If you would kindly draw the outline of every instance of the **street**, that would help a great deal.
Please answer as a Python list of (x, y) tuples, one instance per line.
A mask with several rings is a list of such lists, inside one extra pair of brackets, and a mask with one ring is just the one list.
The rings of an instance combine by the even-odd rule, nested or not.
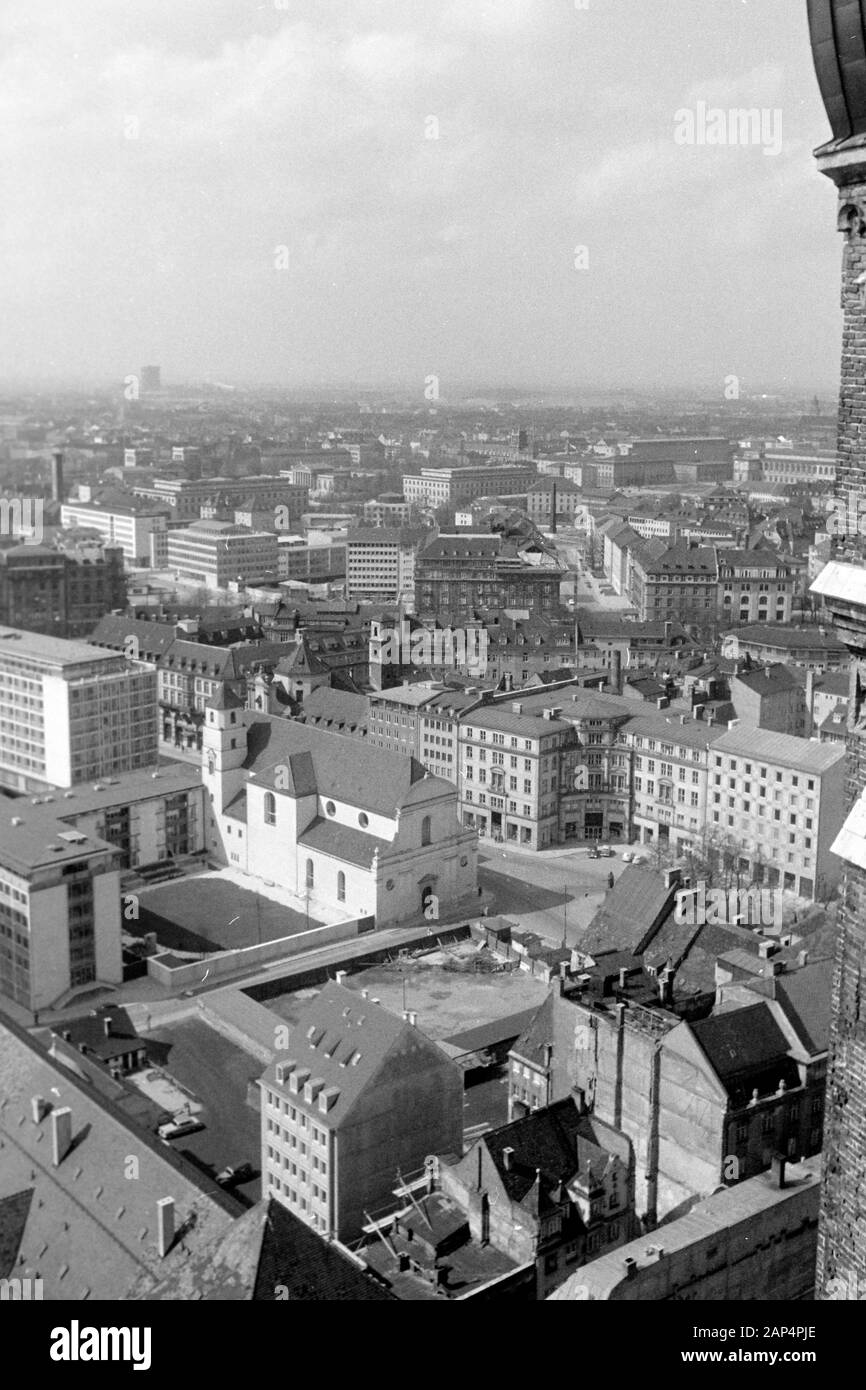
[(572, 943), (578, 930), (587, 925), (603, 900), (608, 888), (608, 875), (613, 872), (615, 880), (626, 866), (621, 857), (624, 847), (615, 847), (614, 857), (595, 860), (589, 858), (587, 845), (571, 849), (529, 853), (484, 846), (479, 853), (479, 883), (491, 898), (490, 915), (500, 915), (518, 922), (521, 928), (533, 931), (552, 944)]

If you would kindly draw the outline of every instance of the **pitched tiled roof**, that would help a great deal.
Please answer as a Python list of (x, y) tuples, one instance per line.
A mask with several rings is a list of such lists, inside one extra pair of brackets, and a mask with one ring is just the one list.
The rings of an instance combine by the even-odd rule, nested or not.
[(631, 865), (627, 866), (607, 895), (604, 902), (584, 931), (579, 935), (576, 944), (580, 951), (592, 955), (617, 950), (637, 951), (646, 938), (665, 913), (675, 893), (675, 889), (666, 887), (664, 877), (647, 865)]
[(107, 614), (101, 619), (88, 640), (95, 645), (125, 652), (128, 640), (131, 636), (137, 641), (140, 659), (158, 661), (169, 649), (175, 640), (175, 629), (174, 624), (141, 620), (124, 614)]
[(229, 1229), (198, 1250), (173, 1274), (148, 1295), (149, 1300), (183, 1300), (198, 1298), (219, 1301), (393, 1301), (394, 1297), (358, 1266), (349, 1253), (335, 1242), (326, 1241), (279, 1202), (270, 1198), (259, 1203), (231, 1225)]
[(529, 1025), (512, 1047), (512, 1052), (529, 1062), (541, 1066), (545, 1065), (546, 1048), (553, 1045), (554, 1024), (553, 1019), (553, 995), (551, 991), (540, 1008), (535, 1011)]
[[(25, 1214), (22, 1204), (0, 1219), (8, 1251), (18, 1230), (21, 1262), (14, 1270), (16, 1277), (42, 1277), (45, 1300), (116, 1300), (131, 1297), (135, 1288), (143, 1296), (195, 1253), (199, 1246), (232, 1224), (237, 1204), (221, 1192), (204, 1190), (205, 1179), (151, 1133), (130, 1126), (123, 1115), (88, 1082), (82, 1082), (7, 1018), (0, 1019), (0, 1191), (19, 1195), (32, 1189), (33, 1198)], [(176, 1205), (176, 1229), (186, 1231), (163, 1259), (157, 1249), (157, 1201), (172, 1196)], [(70, 1108), (73, 1145), (57, 1167), (51, 1161), (52, 1108)], [(130, 1183), (125, 1176), (128, 1154), (138, 1155), (138, 1180)], [(39, 1122), (33, 1120), (32, 1097), (43, 1097), (49, 1110)]]
[(421, 783), (433, 784), (443, 792), (454, 790), (446, 780), (432, 777), (418, 760), (413, 757), (373, 747), (360, 740), (350, 742), (340, 735), (320, 730), (299, 722), (272, 716), (258, 716), (248, 724), (248, 753), (243, 766), (258, 778), (274, 782), (276, 768), (289, 766), (291, 777), (294, 796), (314, 792), (343, 801), (367, 811), (393, 816), (396, 807), (410, 805)]
[(721, 1081), (731, 1093), (748, 1092), (752, 1081), (768, 1078), (773, 1090), (782, 1078), (790, 1085), (799, 1085), (797, 1068), (789, 1056), (789, 1044), (766, 1002), (713, 1015), (690, 1025), (694, 1036)]
[[(574, 1177), (579, 1167), (579, 1138), (594, 1151), (583, 1150), (583, 1170), (587, 1161), (601, 1157), (606, 1167), (609, 1156), (582, 1133), (582, 1118), (573, 1100), (568, 1098), (483, 1135), (480, 1141), (487, 1149), (509, 1197), (517, 1203), (530, 1204), (533, 1210), (542, 1210), (548, 1205), (550, 1192)], [(505, 1149), (514, 1151), (507, 1159)]]
[(345, 1121), (361, 1095), (382, 1073), (387, 1066), (389, 1056), (407, 1030), (412, 1026), (413, 1046), (428, 1049), (431, 1063), (446, 1068), (453, 1065), (422, 1032), (381, 1006), (334, 982), (329, 982), (321, 992), (303, 1008), (290, 1034), (288, 1050), (269, 1066), (262, 1079), (265, 1085), (278, 1089), (277, 1067), (293, 1063), (282, 1087), (286, 1095), (293, 1094), (292, 1103), (316, 1115), (320, 1114), (318, 1103), (304, 1101), (303, 1089), (297, 1094), (290, 1092), (288, 1078), (292, 1070), (302, 1071), (306, 1079), (322, 1081), (324, 1090), (333, 1094), (333, 1102), (326, 1113), (328, 1122), (333, 1128)]
[(791, 691), (801, 685), (795, 675), (782, 663), (774, 663), (765, 667), (761, 667), (737, 674), (734, 679), (747, 688), (761, 695)]
[(301, 711), (302, 720), (312, 726), (336, 733), (365, 735), (369, 719), (370, 701), (367, 695), (356, 694), (326, 686), (320, 686), (307, 697)]
[(383, 854), (391, 848), (389, 841), (366, 833), (362, 830), (317, 817), (298, 838), (298, 846), (334, 857), (364, 868), (370, 868), (376, 853)]
[(276, 668), (277, 673), (299, 677), (313, 675), (326, 674), (328, 670), (327, 665), (311, 651), (309, 643), (306, 637), (302, 637), (289, 653), (280, 660)]

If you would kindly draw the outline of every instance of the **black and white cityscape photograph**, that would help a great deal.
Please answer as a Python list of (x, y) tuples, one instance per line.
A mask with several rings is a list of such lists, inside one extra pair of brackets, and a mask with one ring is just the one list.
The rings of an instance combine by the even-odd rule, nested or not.
[(575, 1310), (573, 1332), (609, 1365), (627, 1327), (659, 1373), (716, 1362), (830, 1368), (849, 1315), (817, 1305), (866, 1300), (866, 2), (839, 0), (7, 0), (0, 11), (0, 249), (0, 1325), (50, 1381), (91, 1371), (225, 1374), (227, 1347), (262, 1334), (243, 1302), (541, 1302), (631, 1306)]

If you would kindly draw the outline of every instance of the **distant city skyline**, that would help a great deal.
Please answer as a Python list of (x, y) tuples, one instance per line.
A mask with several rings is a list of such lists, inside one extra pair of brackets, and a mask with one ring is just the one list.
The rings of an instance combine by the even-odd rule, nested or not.
[[(166, 385), (212, 381), (241, 386), (418, 390), (419, 402), (433, 378), (442, 401), (471, 389), (564, 392), (691, 390), (723, 400), (732, 379), (743, 398), (766, 392), (835, 397), (840, 333), (837, 286), (841, 244), (832, 231), (833, 190), (815, 174), (811, 150), (830, 136), (811, 65), (804, 4), (671, 1), (661, 10), (635, 0), (458, 0), (417, 8), (389, 0), (291, 0), (244, 7), (231, 0), (148, 1), (128, 10), (106, 0), (49, 1), (32, 10), (20, 5), (1, 16), (0, 100), (8, 192), (0, 226), (7, 274), (0, 298), (0, 387), (30, 381), (106, 384), (159, 362)], [(726, 117), (751, 110), (760, 118), (749, 127)]]

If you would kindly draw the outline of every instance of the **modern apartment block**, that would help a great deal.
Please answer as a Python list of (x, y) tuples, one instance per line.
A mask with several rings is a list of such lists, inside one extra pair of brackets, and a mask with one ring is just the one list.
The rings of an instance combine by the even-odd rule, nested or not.
[(463, 1081), (461, 1069), (418, 1029), (410, 1012), (399, 1018), (369, 998), (332, 981), (304, 1008), (290, 1033), (287, 1051), (279, 1052), (261, 1080), (263, 1194), (277, 1200), (320, 1233), (343, 1241), (357, 1239), (373, 1214), (393, 1200), (393, 1190), (403, 1175), (418, 1172), (428, 1155), (462, 1153)]
[(808, 899), (827, 896), (840, 878), (840, 863), (830, 850), (844, 822), (845, 754), (840, 745), (805, 740), (787, 735), (741, 726), (728, 730), (712, 744), (708, 801), (708, 826), (736, 839), (740, 846), (740, 867), (752, 880), (788, 890)]
[(167, 527), (167, 515), (165, 509), (140, 504), (95, 501), (65, 502), (61, 508), (61, 521), (64, 528), (79, 527), (96, 530), (106, 542), (121, 549), (128, 566), (148, 567), (151, 562), (151, 535), (164, 533)]
[(114, 986), (122, 981), (120, 879), (117, 850), (106, 841), (65, 825), (44, 812), (47, 808), (24, 805), (20, 814), (13, 814), (14, 803), (6, 802), (0, 830), (0, 994), (31, 1012), (53, 1006), (71, 989), (96, 982)]
[(214, 520), (201, 520), (186, 528), (170, 531), (167, 542), (167, 567), (175, 572), (179, 578), (190, 580), (211, 588), (226, 589), (230, 584), (275, 579), (277, 571), (278, 542), (276, 532), (254, 532), (236, 524)]
[(156, 673), (150, 666), (86, 644), (0, 627), (0, 784), (18, 791), (38, 791), (48, 786), (67, 787), (157, 763)]
[(428, 532), (421, 528), (388, 528), (383, 526), (348, 530), (346, 537), (346, 595), (348, 599), (378, 603), (394, 603), (400, 600), (411, 602), (414, 598), (416, 554)]

